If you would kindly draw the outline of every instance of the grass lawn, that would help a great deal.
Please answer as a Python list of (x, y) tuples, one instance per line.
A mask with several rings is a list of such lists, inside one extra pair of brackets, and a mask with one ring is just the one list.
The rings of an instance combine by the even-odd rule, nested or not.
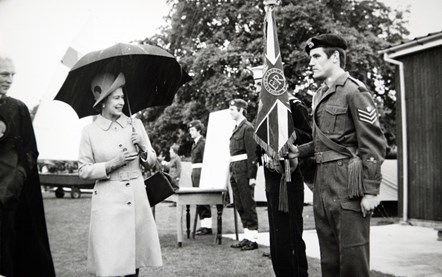
[[(184, 237), (182, 248), (178, 248), (176, 242), (176, 208), (170, 207), (170, 203), (160, 203), (155, 210), (164, 266), (156, 268), (145, 268), (141, 270), (140, 276), (156, 276), (160, 277), (179, 276), (274, 276), (271, 260), (262, 256), (263, 251), (269, 252), (269, 248), (262, 246), (256, 251), (248, 251), (244, 252), (229, 247), (234, 241), (223, 238), (222, 245), (215, 244), (214, 235), (198, 237), (194, 240)], [(78, 277), (89, 276), (86, 269), (87, 253), (87, 242), (90, 213), (90, 195), (84, 193), (80, 199), (71, 199), (67, 193), (64, 199), (56, 199), (53, 193), (45, 192), (43, 194), (49, 238), (57, 276), (62, 277)], [(225, 208), (223, 214), (223, 233), (234, 233), (233, 209)], [(267, 211), (265, 206), (258, 206), (258, 214), (260, 231), (267, 233), (268, 229)], [(304, 229), (314, 229), (312, 206), (305, 206), (304, 211)], [(310, 276), (320, 276), (320, 265), (318, 259), (308, 258)], [(372, 276), (390, 276), (380, 273), (372, 272)], [(193, 225), (194, 207), (191, 208), (192, 223)], [(216, 209), (212, 207), (212, 213), (216, 215)]]

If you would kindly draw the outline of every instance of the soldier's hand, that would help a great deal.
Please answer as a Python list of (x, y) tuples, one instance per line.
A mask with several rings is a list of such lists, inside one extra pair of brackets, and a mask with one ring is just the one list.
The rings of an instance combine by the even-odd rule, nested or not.
[(256, 185), (256, 181), (253, 177), (252, 179), (249, 179), (249, 186), (254, 187)]
[(294, 145), (292, 144), (288, 144), (289, 148), (289, 152), (288, 155), (289, 159), (294, 159), (299, 157), (299, 152), (298, 148)]
[(293, 173), (295, 171), (299, 164), (298, 158), (291, 158), (293, 159), (289, 159), (290, 163), (290, 172)]
[(376, 195), (372, 195), (366, 194), (362, 199), (360, 204), (361, 206), (361, 210), (364, 218), (365, 217), (368, 215), (372, 215), (373, 212), (376, 207), (379, 203), (380, 201), (378, 196)]

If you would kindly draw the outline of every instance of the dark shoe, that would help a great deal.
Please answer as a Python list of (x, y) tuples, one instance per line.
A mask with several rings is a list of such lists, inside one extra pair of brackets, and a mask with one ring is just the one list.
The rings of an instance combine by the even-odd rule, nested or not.
[(257, 242), (253, 242), (249, 241), (249, 243), (245, 245), (241, 248), (241, 251), (246, 251), (253, 250), (258, 248), (258, 246)]
[(201, 228), (199, 229), (194, 233), (199, 236), (206, 235), (211, 235), (212, 233), (212, 229), (210, 228)]
[(243, 240), (236, 244), (232, 244), (231, 247), (232, 248), (241, 248), (248, 244), (249, 242), (250, 244), (250, 241), (246, 239), (243, 239)]
[(270, 252), (263, 252), (262, 255), (264, 257), (271, 258), (271, 256)]
[(232, 203), (230, 203), (225, 206), (228, 208), (233, 208), (234, 206), (234, 204)]

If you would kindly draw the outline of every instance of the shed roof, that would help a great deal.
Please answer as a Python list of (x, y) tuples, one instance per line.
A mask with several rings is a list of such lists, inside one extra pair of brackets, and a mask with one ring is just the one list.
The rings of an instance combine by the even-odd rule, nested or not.
[(430, 33), (428, 35), (414, 38), (414, 39), (404, 42), (399, 43), (401, 44), (391, 46), (383, 50), (379, 51), (380, 54), (386, 53), (392, 58), (398, 57), (410, 54), (430, 48), (442, 45), (442, 31), (438, 32)]

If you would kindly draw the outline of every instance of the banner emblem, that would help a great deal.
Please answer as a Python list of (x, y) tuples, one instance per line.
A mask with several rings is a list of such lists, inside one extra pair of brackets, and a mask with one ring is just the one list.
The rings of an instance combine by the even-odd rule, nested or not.
[(271, 94), (277, 96), (281, 95), (286, 92), (287, 88), (287, 85), (285, 77), (282, 70), (278, 68), (269, 68), (265, 73), (263, 77), (263, 84), (266, 90)]

